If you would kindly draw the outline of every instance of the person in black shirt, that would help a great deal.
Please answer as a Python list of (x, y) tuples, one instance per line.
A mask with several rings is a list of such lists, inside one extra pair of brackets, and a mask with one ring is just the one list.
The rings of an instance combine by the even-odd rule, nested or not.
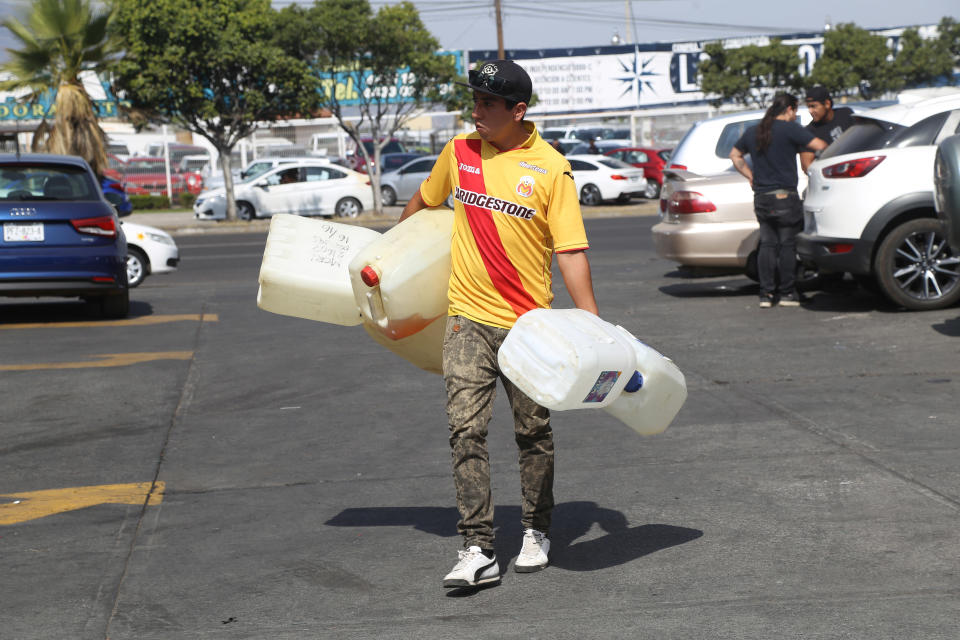
[(805, 101), (813, 121), (805, 127), (815, 136), (830, 144), (838, 138), (840, 134), (854, 123), (853, 112), (850, 108), (844, 107), (834, 108), (832, 99), (828, 90), (820, 84), (807, 90)]
[[(749, 180), (754, 192), (754, 209), (760, 228), (760, 241), (758, 251), (758, 269), (761, 288), (760, 308), (770, 308), (777, 302), (784, 306), (799, 306), (800, 298), (795, 286), (796, 260), (796, 236), (802, 228), (802, 203), (797, 193), (798, 176), (796, 155), (801, 152), (818, 151), (826, 148), (827, 144), (796, 123), (798, 101), (795, 96), (785, 93), (778, 93), (759, 124), (746, 130), (731, 151), (729, 156), (737, 170)], [(752, 170), (744, 158), (749, 154), (752, 159)], [(779, 289), (776, 281), (779, 273)]]

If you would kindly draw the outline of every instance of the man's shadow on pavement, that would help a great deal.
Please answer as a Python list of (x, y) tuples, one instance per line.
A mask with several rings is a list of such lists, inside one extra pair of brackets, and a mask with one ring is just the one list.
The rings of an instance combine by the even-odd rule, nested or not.
[[(550, 562), (552, 566), (572, 571), (592, 571), (618, 566), (660, 550), (692, 541), (704, 535), (700, 530), (664, 524), (648, 524), (631, 527), (622, 512), (601, 507), (592, 501), (577, 501), (555, 505), (549, 537), (551, 541)], [(346, 509), (326, 522), (330, 526), (359, 527), (386, 526), (411, 526), (417, 530), (443, 537), (456, 537), (457, 510), (451, 507), (372, 507)], [(517, 556), (522, 545), (521, 512), (519, 505), (495, 507), (496, 552), (500, 558), (501, 570), (506, 572), (508, 562)], [(589, 532), (595, 523), (607, 534), (590, 540), (575, 542)]]

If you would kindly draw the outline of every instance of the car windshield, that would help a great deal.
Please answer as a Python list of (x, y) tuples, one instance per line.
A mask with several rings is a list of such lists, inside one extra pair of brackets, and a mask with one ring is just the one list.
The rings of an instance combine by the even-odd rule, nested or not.
[(819, 158), (824, 159), (854, 153), (877, 150), (887, 146), (890, 141), (898, 132), (906, 129), (905, 127), (891, 123), (867, 118), (856, 118), (855, 124), (842, 133), (839, 137), (824, 150)]
[(127, 168), (137, 171), (146, 172), (165, 172), (165, 164), (163, 161), (155, 160), (134, 159), (127, 161)]
[(598, 162), (610, 168), (615, 169), (633, 169), (632, 165), (625, 162), (616, 158), (607, 157), (602, 159), (598, 159)]
[(93, 200), (99, 199), (99, 194), (88, 173), (84, 168), (65, 165), (39, 165), (18, 164), (0, 166), (0, 196), (9, 201), (52, 200), (74, 201)]

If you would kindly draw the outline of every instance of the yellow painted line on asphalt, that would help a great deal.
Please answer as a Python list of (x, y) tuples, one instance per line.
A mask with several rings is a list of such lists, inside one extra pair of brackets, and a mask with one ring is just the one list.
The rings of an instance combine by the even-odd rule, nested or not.
[(133, 353), (99, 354), (91, 355), (90, 358), (101, 358), (101, 360), (95, 360), (75, 362), (16, 364), (0, 364), (0, 371), (27, 371), (40, 370), (115, 367), (126, 366), (160, 360), (189, 360), (193, 355), (193, 351), (171, 351), (169, 352), (149, 352)]
[(21, 523), (57, 514), (103, 504), (117, 504), (140, 505), (155, 505), (162, 502), (165, 486), (164, 482), (144, 482), (138, 483), (77, 487), (6, 494), (0, 494), (0, 499), (5, 499), (0, 504), (0, 526)]
[(24, 323), (0, 324), (0, 329), (21, 329), (54, 328), (101, 327), (130, 326), (142, 326), (185, 321), (218, 322), (218, 314), (203, 313), (205, 314), (173, 314), (144, 316), (120, 320), (106, 321), (47, 322), (39, 323)]

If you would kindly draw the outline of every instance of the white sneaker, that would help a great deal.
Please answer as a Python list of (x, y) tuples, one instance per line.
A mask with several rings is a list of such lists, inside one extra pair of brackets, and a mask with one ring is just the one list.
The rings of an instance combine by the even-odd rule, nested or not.
[(467, 549), (458, 552), (458, 561), (454, 568), (444, 578), (442, 587), (467, 587), (496, 582), (500, 580), (499, 568), (495, 555), (489, 558), (484, 555), (480, 547), (472, 546)]
[(534, 529), (526, 529), (524, 533), (522, 549), (515, 563), (515, 571), (521, 573), (527, 573), (539, 571), (548, 566), (548, 555), (550, 547), (550, 542), (544, 533)]

